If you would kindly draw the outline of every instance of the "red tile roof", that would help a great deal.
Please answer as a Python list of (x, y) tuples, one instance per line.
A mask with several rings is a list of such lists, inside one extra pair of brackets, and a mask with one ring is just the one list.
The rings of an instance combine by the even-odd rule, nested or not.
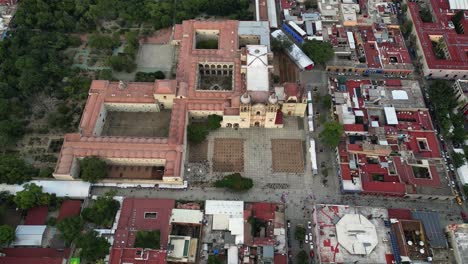
[(271, 203), (257, 202), (259, 203), (254, 203), (252, 204), (253, 214), (254, 217), (265, 221), (274, 220), (275, 217), (276, 205), (275, 203)]
[(372, 182), (362, 182), (363, 192), (366, 193), (370, 193), (374, 194), (381, 193), (389, 195), (393, 195), (402, 196), (406, 193), (406, 189), (404, 184), (400, 183), (390, 182), (379, 182), (376, 181)]
[[(468, 34), (457, 34), (455, 30), (448, 27), (448, 21), (450, 21), (454, 12), (449, 10), (448, 0), (431, 0), (432, 10), (437, 10), (431, 14), (435, 17), (434, 23), (423, 23), (420, 17), (418, 3), (414, 2), (408, 2), (408, 11), (412, 17), (413, 23), (423, 50), (424, 56), (428, 65), (429, 69), (468, 70), (468, 56), (467, 52)], [(433, 36), (443, 36), (450, 56), (450, 59), (437, 59), (434, 52), (430, 37)], [(463, 23), (465, 27), (467, 23), (465, 19)]]
[(166, 258), (167, 252), (164, 250), (146, 250), (143, 252), (143, 256), (137, 254), (137, 250), (142, 251), (142, 249), (130, 248), (113, 248), (111, 251), (109, 264), (120, 264), (124, 263), (141, 264), (166, 264)]
[(350, 131), (359, 132), (363, 132), (365, 131), (364, 126), (365, 125), (359, 124), (345, 124), (344, 127), (344, 131)]
[(59, 222), (64, 219), (70, 217), (76, 216), (80, 214), (81, 208), (81, 201), (77, 200), (66, 200), (62, 202), (57, 220)]
[(283, 115), (282, 111), (278, 110), (277, 113), (276, 117), (275, 122), (276, 125), (280, 125), (283, 124)]
[(277, 264), (287, 264), (287, 256), (285, 255), (275, 254), (274, 257), (274, 263)]
[[(169, 223), (171, 212), (175, 205), (175, 200), (165, 199), (150, 199), (130, 198), (126, 198), (122, 205), (120, 217), (117, 229), (114, 238), (114, 248), (132, 248), (134, 243), (136, 230), (160, 230), (161, 244), (160, 242), (162, 248), (166, 248), (170, 227)], [(149, 219), (145, 218), (145, 212), (157, 212), (157, 219)]]
[(407, 209), (395, 209), (391, 208), (387, 210), (389, 211), (388, 212), (389, 218), (401, 219), (412, 220), (411, 211)]
[[(138, 264), (160, 264), (165, 263), (166, 251), (170, 229), (170, 218), (172, 210), (175, 205), (175, 200), (167, 199), (154, 199), (132, 198), (126, 198), (123, 202), (120, 216), (116, 231), (114, 235), (114, 241), (113, 248), (110, 255), (110, 264), (119, 264), (127, 262)], [(160, 230), (160, 244), (162, 249), (158, 249), (146, 250), (143, 254), (143, 260), (135, 260), (138, 249), (134, 248), (134, 244), (136, 236), (136, 232), (140, 230)], [(156, 213), (156, 219), (144, 217), (146, 212), (152, 212)]]
[(47, 219), (48, 213), (48, 207), (46, 206), (37, 206), (39, 207), (35, 207), (28, 210), (24, 223), (24, 225), (44, 225)]
[(68, 259), (71, 251), (67, 248), (60, 251), (56, 249), (46, 248), (5, 248), (0, 251), (6, 255), (5, 257), (0, 257), (0, 264), (62, 264), (64, 259)]

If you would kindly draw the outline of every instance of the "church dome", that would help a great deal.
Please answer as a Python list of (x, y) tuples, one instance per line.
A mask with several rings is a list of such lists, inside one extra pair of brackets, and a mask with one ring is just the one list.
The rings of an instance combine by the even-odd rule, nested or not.
[(244, 104), (250, 104), (251, 102), (251, 98), (249, 94), (248, 93), (244, 93), (240, 98), (241, 103)]
[(268, 101), (270, 104), (276, 104), (278, 102), (278, 98), (277, 98), (276, 94), (273, 93), (269, 96)]

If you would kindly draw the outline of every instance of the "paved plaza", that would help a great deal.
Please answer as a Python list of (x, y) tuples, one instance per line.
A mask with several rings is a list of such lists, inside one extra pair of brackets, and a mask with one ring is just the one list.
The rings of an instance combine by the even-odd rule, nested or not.
[[(305, 144), (307, 135), (304, 129), (304, 119), (295, 117), (285, 117), (283, 129), (271, 129), (254, 127), (246, 129), (221, 128), (210, 133), (207, 139), (207, 153), (208, 161), (206, 165), (201, 167), (202, 158), (193, 158), (202, 154), (204, 146), (196, 147), (190, 146), (187, 151), (188, 161), (185, 174), (188, 182), (211, 182), (230, 172), (241, 172), (244, 177), (248, 177), (253, 179), (255, 186), (274, 189), (284, 189), (289, 188), (302, 189), (305, 182), (312, 180), (311, 165), (308, 158), (309, 154), (304, 151), (309, 147)], [(237, 167), (241, 164), (234, 165), (241, 161), (242, 157), (243, 168)], [(244, 149), (241, 156), (240, 148)], [(323, 159), (328, 160), (329, 156)], [(191, 175), (196, 176), (191, 179)]]
[(298, 173), (304, 173), (304, 154), (303, 141), (295, 139), (272, 139), (271, 141), (272, 149), (271, 147), (272, 157), (272, 168), (273, 172)]
[(214, 150), (212, 159), (213, 163), (213, 171), (220, 172), (242, 172), (244, 169), (244, 139), (219, 138), (215, 138), (214, 141)]
[(159, 44), (143, 44), (140, 48), (138, 53), (136, 62), (138, 66), (137, 71), (149, 72), (162, 71), (168, 76), (171, 70), (173, 63), (174, 46), (170, 44), (161, 45)]
[(204, 141), (198, 144), (190, 143), (188, 143), (188, 161), (191, 163), (196, 163), (203, 162), (208, 160), (208, 141)]

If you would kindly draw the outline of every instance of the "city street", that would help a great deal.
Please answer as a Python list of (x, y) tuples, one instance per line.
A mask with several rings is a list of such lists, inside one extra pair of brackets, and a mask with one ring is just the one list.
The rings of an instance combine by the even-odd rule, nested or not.
[[(308, 141), (312, 138), (316, 140), (317, 161), (319, 165), (319, 172), (316, 176), (311, 173), (310, 154), (306, 150), (305, 161), (306, 169), (304, 174), (299, 173), (295, 175), (272, 173), (264, 167), (268, 167), (271, 161), (268, 157), (261, 159), (256, 155), (249, 156), (247, 151), (247, 164), (252, 163), (252, 170), (247, 169), (244, 176), (254, 179), (254, 188), (244, 193), (237, 193), (218, 188), (191, 186), (189, 177), (189, 187), (185, 190), (160, 190), (156, 188), (127, 188), (117, 189), (117, 196), (151, 198), (168, 198), (178, 200), (241, 200), (247, 202), (270, 202), (279, 203), (286, 202), (286, 220), (290, 221), (290, 247), (292, 256), (291, 261), (295, 261), (297, 253), (301, 250), (310, 251), (310, 245), (305, 243), (301, 249), (299, 241), (295, 240), (294, 232), (297, 225), (304, 225), (307, 234), (314, 231), (307, 229), (307, 223), (312, 220), (313, 209), (315, 204), (334, 204), (358, 206), (365, 206), (391, 208), (400, 208), (420, 210), (433, 210), (440, 214), (441, 225), (445, 226), (450, 223), (462, 223), (460, 211), (465, 210), (453, 200), (448, 201), (432, 200), (413, 200), (401, 198), (378, 196), (370, 196), (355, 194), (341, 194), (337, 169), (336, 158), (331, 150), (324, 147), (319, 140), (322, 120), (316, 115), (314, 132), (309, 132), (305, 121), (303, 132), (297, 129), (295, 137), (305, 139), (308, 149)], [(319, 99), (328, 93), (328, 77), (327, 72), (319, 69), (300, 73), (300, 81), (305, 87), (307, 91), (312, 91), (313, 95), (319, 94)], [(252, 130), (238, 131), (220, 131), (210, 137), (218, 138), (229, 132), (229, 138), (254, 138), (254, 142), (260, 142), (261, 138), (255, 139), (258, 132)], [(329, 110), (321, 107), (321, 100), (314, 103), (314, 111), (328, 118)], [(116, 190), (111, 187), (93, 187), (92, 195), (101, 195), (110, 190)], [(284, 135), (271, 135), (272, 138), (291, 137), (293, 132), (289, 131)], [(276, 188), (274, 186), (286, 184), (288, 188)], [(253, 144), (255, 154), (258, 151)], [(265, 137), (265, 136), (261, 132), (258, 136)], [(248, 144), (247, 150), (253, 147)], [(261, 149), (266, 153), (269, 149)], [(372, 77), (358, 77), (363, 79)]]

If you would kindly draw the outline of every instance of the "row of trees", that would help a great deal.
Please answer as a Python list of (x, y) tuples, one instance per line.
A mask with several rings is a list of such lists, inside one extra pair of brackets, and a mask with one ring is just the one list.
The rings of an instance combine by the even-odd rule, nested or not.
[(466, 137), (466, 133), (464, 127), (464, 118), (462, 113), (455, 113), (454, 110), (457, 106), (457, 102), (454, 91), (450, 85), (447, 82), (438, 80), (439, 81), (435, 81), (430, 85), (428, 93), (432, 104), (435, 110), (434, 112), (440, 126), (441, 132), (445, 137), (450, 139), (456, 143), (463, 144)]
[(63, 240), (69, 245), (74, 242), (79, 249), (80, 247), (80, 257), (94, 263), (94, 261), (104, 258), (108, 252), (110, 245), (105, 238), (99, 237), (97, 233), (93, 231), (83, 232), (86, 222), (92, 223), (97, 227), (106, 228), (110, 227), (120, 206), (119, 202), (113, 199), (115, 192), (109, 192), (102, 196), (98, 197), (98, 199), (94, 201), (90, 207), (83, 209), (81, 216), (70, 217), (65, 219), (58, 223), (57, 228), (61, 233)]

